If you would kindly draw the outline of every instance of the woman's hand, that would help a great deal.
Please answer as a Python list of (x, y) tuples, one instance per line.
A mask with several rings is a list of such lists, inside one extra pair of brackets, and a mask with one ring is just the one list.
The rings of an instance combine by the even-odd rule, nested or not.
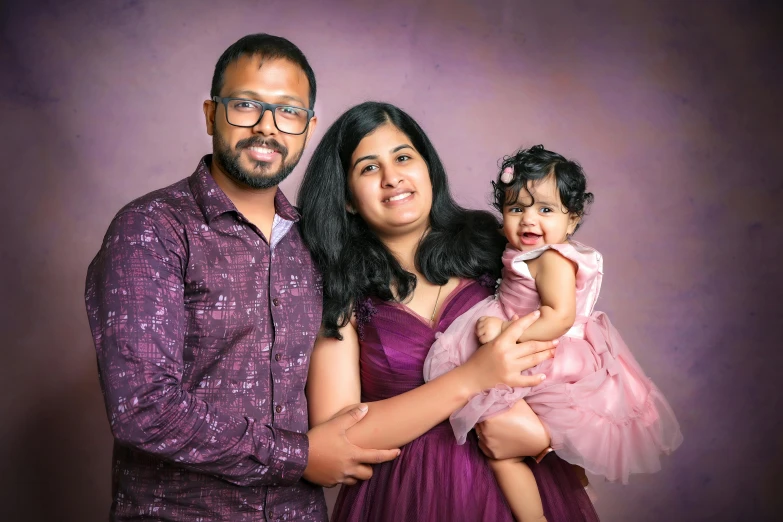
[(500, 460), (515, 457), (536, 456), (550, 445), (550, 437), (542, 423), (524, 400), (520, 400), (510, 409), (481, 423), (477, 424), (475, 429), (479, 439), (479, 446), (488, 458)]
[(517, 344), (517, 341), (529, 326), (538, 319), (540, 312), (535, 311), (522, 318), (515, 320), (492, 341), (480, 347), (466, 363), (454, 370), (462, 372), (476, 394), (501, 383), (513, 387), (531, 387), (537, 385), (546, 377), (542, 374), (528, 376), (521, 373), (539, 364), (554, 355), (554, 347), (557, 341), (529, 341)]

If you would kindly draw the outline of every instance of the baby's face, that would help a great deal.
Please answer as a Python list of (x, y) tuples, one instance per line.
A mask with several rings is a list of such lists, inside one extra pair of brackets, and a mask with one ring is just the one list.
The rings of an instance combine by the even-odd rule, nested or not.
[(562, 204), (554, 175), (550, 175), (541, 180), (528, 183), (527, 190), (520, 190), (517, 200), (505, 205), (503, 213), (503, 231), (509, 243), (518, 250), (527, 251), (533, 250), (547, 244), (566, 243), (568, 235), (573, 233), (579, 220), (578, 216), (569, 213)]

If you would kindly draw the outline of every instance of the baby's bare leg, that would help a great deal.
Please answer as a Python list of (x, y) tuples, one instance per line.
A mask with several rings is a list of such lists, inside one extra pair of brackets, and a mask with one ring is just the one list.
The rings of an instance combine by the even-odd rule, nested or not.
[(505, 497), (517, 522), (546, 522), (541, 499), (533, 473), (527, 465), (521, 458), (513, 458), (504, 460), (489, 460), (490, 466)]
[[(515, 438), (516, 442), (513, 448), (514, 455), (536, 457), (550, 445), (550, 436), (546, 428), (536, 414), (524, 400), (519, 400), (512, 406), (514, 423), (513, 431), (517, 436)], [(487, 419), (487, 423), (492, 422), (492, 419)]]

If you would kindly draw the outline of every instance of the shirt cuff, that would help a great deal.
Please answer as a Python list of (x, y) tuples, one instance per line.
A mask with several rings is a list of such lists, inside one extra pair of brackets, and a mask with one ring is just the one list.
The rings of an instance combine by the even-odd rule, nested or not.
[(309, 440), (306, 434), (271, 427), (274, 441), (269, 463), (270, 472), (275, 476), (280, 477), (280, 485), (293, 485), (301, 479), (307, 464), (309, 452)]

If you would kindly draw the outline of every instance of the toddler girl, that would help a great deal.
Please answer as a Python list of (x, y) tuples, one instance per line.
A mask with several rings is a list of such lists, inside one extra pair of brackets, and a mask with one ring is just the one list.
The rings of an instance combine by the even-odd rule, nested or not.
[[(503, 256), (503, 277), (495, 296), (484, 300), (454, 321), (432, 346), (424, 365), (425, 381), (429, 381), (465, 362), (478, 347), (496, 337), (513, 317), (540, 310), (540, 318), (527, 329), (520, 340), (558, 341), (554, 357), (527, 371), (531, 375), (542, 373), (547, 377), (536, 387), (514, 389), (501, 385), (473, 397), (467, 405), (452, 414), (450, 421), (460, 445), (474, 425), (524, 399), (549, 432), (551, 448), (563, 459), (594, 474), (626, 483), (630, 473), (648, 473), (660, 470), (659, 454), (672, 452), (683, 440), (675, 415), (659, 390), (645, 375), (605, 313), (592, 311), (600, 290), (603, 272), (602, 255), (594, 249), (571, 240), (593, 196), (586, 191), (586, 180), (581, 166), (537, 145), (505, 159), (494, 187), (494, 206), (503, 214), (503, 232), (509, 242)], [(521, 522), (544, 520), (543, 510), (532, 473), (521, 458), (491, 463), (515, 517)]]

